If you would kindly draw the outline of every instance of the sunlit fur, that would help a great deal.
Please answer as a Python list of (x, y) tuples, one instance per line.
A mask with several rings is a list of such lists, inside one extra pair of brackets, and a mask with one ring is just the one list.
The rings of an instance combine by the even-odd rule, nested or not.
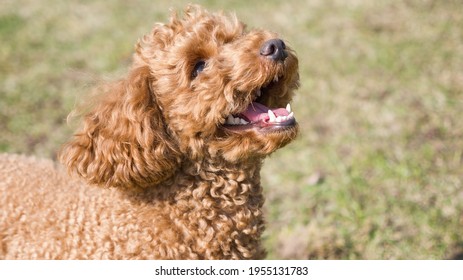
[[(268, 90), (262, 100), (268, 107), (285, 107), (292, 99), (294, 90), (298, 87), (298, 63), (294, 52), (288, 47), (288, 58), (281, 64), (260, 55), (259, 49), (268, 39), (279, 38), (276, 34), (262, 30), (249, 30), (232, 15), (212, 14), (196, 6), (189, 6), (182, 17), (174, 13), (167, 24), (156, 24), (151, 32), (136, 43), (133, 65), (125, 79), (99, 87), (99, 97), (88, 101), (90, 105), (82, 116), (82, 125), (61, 151), (60, 160), (77, 178), (69, 179), (51, 164), (32, 169), (34, 161), (26, 158), (7, 156), (0, 157), (0, 167), (16, 162), (25, 167), (1, 176), (20, 176), (30, 170), (54, 174), (40, 189), (46, 203), (35, 207), (34, 202), (20, 202), (20, 196), (9, 202), (8, 194), (32, 191), (27, 183), (11, 180), (1, 206), (12, 212), (16, 204), (21, 204), (25, 212), (25, 222), (8, 221), (8, 225), (0, 224), (1, 258), (68, 258), (97, 259), (104, 258), (133, 259), (255, 259), (265, 257), (260, 238), (265, 226), (262, 215), (263, 198), (259, 173), (264, 157), (290, 142), (297, 135), (297, 125), (280, 130), (232, 130), (223, 125), (227, 116), (245, 110), (257, 89), (271, 82), (275, 76), (281, 76), (280, 81)], [(25, 241), (24, 236), (29, 224), (39, 217), (45, 221), (28, 232), (40, 231), (33, 240)], [(197, 61), (206, 61), (205, 69), (196, 77), (191, 74)], [(46, 218), (42, 208), (53, 209), (61, 214)], [(81, 218), (70, 219), (82, 212)]]

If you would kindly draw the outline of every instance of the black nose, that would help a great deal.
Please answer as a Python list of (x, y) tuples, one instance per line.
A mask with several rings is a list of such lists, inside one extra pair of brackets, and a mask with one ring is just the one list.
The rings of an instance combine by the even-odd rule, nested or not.
[(278, 39), (273, 39), (266, 41), (262, 46), (260, 50), (261, 55), (266, 57), (275, 61), (284, 61), (285, 59), (288, 55), (286, 51), (285, 52), (286, 47), (284, 42), (282, 40)]

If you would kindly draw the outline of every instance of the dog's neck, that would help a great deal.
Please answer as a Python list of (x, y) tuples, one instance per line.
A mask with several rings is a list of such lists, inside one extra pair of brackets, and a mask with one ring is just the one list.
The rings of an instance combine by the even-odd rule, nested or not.
[[(209, 158), (202, 162), (184, 166), (184, 175), (187, 182), (196, 182), (189, 188), (196, 189), (200, 188), (220, 202), (220, 199), (233, 201), (240, 200), (244, 203), (250, 200), (255, 201), (257, 197), (260, 201), (258, 207), (262, 207), (263, 201), (262, 194), (262, 190), (260, 182), (260, 172), (262, 164), (262, 160), (257, 159), (244, 161), (239, 163), (232, 163), (212, 158)], [(181, 184), (182, 178), (175, 178), (176, 181)]]
[[(201, 217), (207, 217), (211, 209), (215, 209), (214, 213), (215, 215), (208, 218), (210, 226), (223, 230), (216, 232), (215, 240), (229, 240), (229, 246), (222, 246), (224, 251), (219, 253), (219, 255), (227, 255), (231, 258), (244, 258), (259, 259), (265, 257), (265, 252), (261, 245), (260, 237), (264, 229), (264, 221), (262, 213), (262, 208), (264, 201), (260, 179), (260, 171), (262, 164), (262, 160), (249, 160), (244, 163), (230, 163), (223, 161), (219, 161), (213, 162), (213, 158), (201, 165), (194, 165), (193, 173), (190, 173), (194, 178), (195, 183), (191, 188), (193, 196), (201, 196), (202, 205), (203, 209), (198, 210), (202, 213)], [(240, 240), (243, 244), (237, 244), (232, 239)], [(215, 254), (210, 252), (205, 254), (208, 259), (207, 254)]]

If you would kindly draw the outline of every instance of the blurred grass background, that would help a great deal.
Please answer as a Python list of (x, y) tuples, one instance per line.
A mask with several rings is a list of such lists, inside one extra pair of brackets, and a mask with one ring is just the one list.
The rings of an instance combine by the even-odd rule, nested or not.
[[(267, 199), (265, 209), (268, 223), (264, 238), (270, 259), (449, 259), (463, 257), (463, 3), (459, 0), (410, 0), (398, 1), (338, 0), (252, 1), (239, 0), (235, 1), (197, 1), (210, 10), (234, 11), (250, 27), (260, 27), (276, 31), (298, 52), (302, 85), (292, 106), (301, 127), (301, 134), (297, 141), (267, 159), (262, 175)], [(170, 6), (181, 10), (188, 1), (115, 1), (3, 0), (0, 6), (0, 152), (24, 153), (53, 158), (58, 148), (72, 133), (64, 120), (78, 99), (99, 80), (122, 77), (130, 63), (133, 47), (137, 39), (149, 31), (155, 22), (167, 20)]]

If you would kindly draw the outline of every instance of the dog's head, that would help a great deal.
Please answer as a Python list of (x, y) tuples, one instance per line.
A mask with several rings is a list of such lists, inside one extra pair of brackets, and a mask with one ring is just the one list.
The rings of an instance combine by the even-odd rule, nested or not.
[(246, 30), (245, 26), (234, 17), (221, 14), (211, 14), (195, 5), (186, 9), (184, 17), (180, 18), (174, 13), (168, 24), (157, 24), (151, 33), (143, 37), (137, 44), (133, 67), (128, 78), (108, 87), (103, 97), (85, 117), (84, 126), (64, 148), (61, 154), (63, 162), (92, 183), (114, 186), (120, 185), (142, 187), (158, 183), (173, 174), (183, 161), (200, 161), (207, 157), (236, 164), (254, 158), (262, 158), (291, 141), (297, 135), (297, 124), (289, 104), (293, 96), (293, 91), (299, 86), (298, 62), (294, 53), (276, 34), (262, 30)]

